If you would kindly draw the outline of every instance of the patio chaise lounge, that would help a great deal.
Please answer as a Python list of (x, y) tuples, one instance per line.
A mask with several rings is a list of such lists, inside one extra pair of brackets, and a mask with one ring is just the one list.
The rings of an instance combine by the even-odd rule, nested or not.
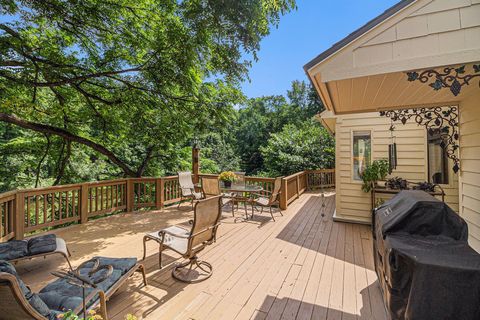
[[(22, 319), (50, 320), (57, 319), (58, 315), (70, 310), (78, 315), (82, 313), (83, 307), (83, 299), (82, 288), (71, 283), (66, 279), (60, 278), (50, 283), (37, 293), (32, 292), (19, 277), (13, 265), (6, 261), (0, 261), (0, 320), (18, 320)], [(95, 278), (106, 276), (100, 274), (104, 269), (90, 276), (89, 272), (93, 267), (94, 259), (98, 259), (99, 265), (112, 265), (111, 272), (105, 280), (98, 283), (96, 289), (86, 287), (86, 304), (87, 310), (95, 309), (98, 305), (100, 309), (100, 314), (104, 320), (108, 319), (106, 308), (106, 302), (125, 282), (132, 274), (138, 271), (142, 273), (144, 284), (147, 285), (144, 266), (138, 263), (136, 258), (114, 258), (96, 257), (82, 264), (78, 271), (81, 276), (86, 276), (95, 282)]]
[(0, 260), (5, 260), (14, 263), (24, 260), (40, 257), (45, 257), (49, 255), (58, 254), (62, 255), (66, 260), (71, 270), (72, 268), (69, 259), (71, 255), (64, 240), (53, 234), (44, 235), (30, 238), (25, 240), (11, 240), (0, 244)]
[[(183, 282), (192, 283), (205, 280), (211, 276), (213, 267), (209, 263), (198, 259), (197, 254), (215, 241), (216, 233), (221, 216), (222, 196), (216, 196), (209, 198), (197, 201), (194, 206), (194, 219), (189, 229), (178, 226), (173, 226), (154, 232), (145, 235), (143, 240), (144, 250), (143, 260), (146, 256), (146, 241), (153, 240), (159, 243), (159, 265), (162, 269), (162, 251), (166, 249), (172, 249), (188, 261), (175, 265), (172, 271), (172, 277)], [(195, 279), (190, 278), (194, 271), (193, 267), (196, 267), (205, 273), (199, 273)]]

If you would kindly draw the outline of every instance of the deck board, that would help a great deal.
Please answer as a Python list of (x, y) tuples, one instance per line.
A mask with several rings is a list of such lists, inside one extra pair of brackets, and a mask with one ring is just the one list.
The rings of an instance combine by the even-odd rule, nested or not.
[[(320, 216), (321, 198), (320, 193), (306, 193), (290, 205), (283, 217), (276, 213), (274, 222), (269, 219), (269, 214), (256, 215), (253, 221), (235, 221), (226, 209), (218, 234), (217, 241), (199, 254), (200, 258), (213, 264), (214, 272), (211, 278), (199, 284), (186, 284), (174, 280), (170, 274), (172, 266), (180, 257), (172, 252), (166, 252), (163, 270), (158, 268), (158, 246), (153, 242), (147, 244), (147, 257), (145, 262), (149, 284), (146, 288), (142, 286), (139, 276), (135, 276), (107, 302), (110, 319), (124, 319), (125, 314), (133, 313), (140, 319), (282, 319), (286, 320), (329, 319), (387, 319), (373, 265), (371, 236), (369, 226), (332, 222), (336, 195), (329, 193), (326, 198), (326, 217)], [(73, 266), (96, 255), (118, 257), (132, 256), (140, 259), (143, 255), (142, 238), (144, 233), (187, 221), (193, 213), (172, 208), (162, 210), (119, 215), (91, 221), (85, 224), (54, 231), (66, 240), (73, 254), (72, 260)], [(50, 273), (58, 266), (66, 267), (64, 261), (59, 258), (39, 259), (19, 264), (18, 270), (24, 281), (36, 291), (53, 278)]]

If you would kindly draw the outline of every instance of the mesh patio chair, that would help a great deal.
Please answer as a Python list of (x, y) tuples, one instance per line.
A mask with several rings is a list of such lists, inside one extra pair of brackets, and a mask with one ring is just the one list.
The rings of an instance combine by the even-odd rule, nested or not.
[(226, 204), (231, 204), (232, 216), (234, 216), (234, 207), (233, 203), (232, 194), (225, 194), (221, 193), (220, 184), (218, 178), (214, 177), (203, 177), (202, 180), (202, 191), (205, 198), (213, 197), (215, 196), (222, 195), (222, 207), (228, 205)]
[(281, 177), (275, 178), (273, 191), (263, 191), (263, 193), (267, 193), (268, 197), (264, 194), (252, 194), (258, 198), (252, 198), (252, 220), (254, 213), (254, 206), (260, 206), (261, 208), (260, 214), (263, 213), (263, 209), (268, 206), (273, 221), (276, 221), (273, 214), (272, 207), (277, 206), (279, 210), (280, 215), (284, 216), (280, 208), (281, 181)]
[[(213, 269), (212, 265), (207, 262), (199, 260), (197, 254), (208, 246), (214, 242), (221, 215), (222, 196), (216, 196), (197, 201), (194, 206), (194, 219), (190, 229), (178, 226), (172, 226), (162, 230), (148, 234), (144, 236), (144, 260), (146, 256), (146, 241), (153, 240), (159, 243), (159, 265), (162, 269), (162, 252), (166, 249), (170, 249), (180, 254), (183, 258), (188, 260), (174, 266), (172, 270), (172, 276), (176, 279), (183, 282), (192, 283), (199, 282), (207, 279), (212, 275)], [(189, 277), (196, 271), (195, 267), (204, 272), (202, 274), (197, 271), (197, 278), (194, 279)]]
[(191, 172), (186, 171), (188, 172), (178, 172), (178, 179), (181, 191), (181, 198), (178, 207), (179, 209), (182, 202), (182, 201), (187, 199), (191, 199), (192, 210), (193, 208), (194, 202), (195, 200), (199, 200), (203, 198), (203, 196), (201, 192), (196, 192), (195, 190), (195, 186), (192, 179), (192, 175)]

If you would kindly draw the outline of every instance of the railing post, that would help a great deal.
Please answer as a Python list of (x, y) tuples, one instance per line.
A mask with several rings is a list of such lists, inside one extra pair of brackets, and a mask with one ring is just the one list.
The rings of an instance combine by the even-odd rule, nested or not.
[(86, 223), (88, 220), (88, 211), (89, 191), (89, 184), (84, 182), (81, 186), (80, 210), (80, 223)]
[(282, 210), (286, 210), (287, 208), (287, 185), (288, 187), (286, 178), (282, 178), (281, 182), (281, 186), (280, 203), (280, 207)]
[(164, 182), (163, 178), (157, 178), (155, 182), (156, 184), (155, 191), (156, 189), (156, 208), (158, 209), (162, 209), (164, 206)]
[(299, 184), (300, 179), (300, 175), (298, 174), (296, 177), (296, 188), (297, 200), (300, 196), (300, 182)]
[(16, 193), (14, 208), (14, 226), (15, 238), (16, 240), (20, 240), (24, 239), (25, 216), (25, 198), (23, 193), (19, 192)]
[(132, 179), (131, 178), (127, 178), (126, 189), (126, 211), (128, 212), (132, 212), (134, 208), (134, 183)]
[(309, 184), (310, 170), (306, 170), (308, 171), (305, 171), (305, 181), (306, 191), (307, 191), (311, 190), (308, 188), (310, 188)]

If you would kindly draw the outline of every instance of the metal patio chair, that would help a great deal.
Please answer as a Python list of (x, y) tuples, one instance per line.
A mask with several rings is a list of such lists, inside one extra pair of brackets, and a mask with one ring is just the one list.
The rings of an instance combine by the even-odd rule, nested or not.
[[(274, 182), (274, 186), (273, 191), (263, 191), (263, 193), (254, 193), (253, 196), (258, 198), (252, 198), (251, 202), (252, 204), (252, 220), (254, 213), (254, 206), (260, 206), (261, 208), (260, 214), (263, 213), (263, 209), (268, 206), (273, 221), (276, 221), (273, 214), (272, 207), (277, 206), (279, 210), (280, 215), (283, 216), (283, 214), (280, 208), (281, 181), (282, 177), (277, 177)], [(268, 196), (265, 195), (268, 194)]]
[[(221, 215), (222, 196), (216, 196), (197, 201), (194, 206), (194, 218), (190, 229), (179, 226), (173, 226), (148, 234), (144, 236), (144, 260), (146, 256), (146, 241), (153, 240), (159, 243), (159, 265), (162, 269), (162, 252), (166, 249), (170, 249), (180, 254), (183, 258), (188, 260), (174, 266), (172, 270), (172, 276), (176, 279), (183, 282), (192, 283), (199, 282), (207, 279), (212, 275), (213, 269), (212, 265), (208, 262), (199, 260), (197, 254), (215, 241), (216, 233), (219, 223)], [(190, 279), (189, 276), (195, 271), (194, 266), (204, 272), (202, 274), (198, 273), (197, 279)]]
[(221, 193), (220, 184), (218, 178), (214, 177), (202, 177), (202, 192), (205, 198), (213, 197), (215, 196), (222, 195), (222, 207), (228, 204), (232, 204), (232, 216), (233, 214), (233, 208), (234, 210), (232, 195), (230, 194), (223, 194)]
[(191, 172), (187, 171), (185, 172), (178, 172), (178, 179), (181, 191), (181, 198), (177, 208), (180, 208), (182, 201), (187, 199), (191, 199), (192, 210), (193, 209), (194, 201), (199, 200), (203, 198), (203, 196), (201, 192), (196, 192), (194, 182), (193, 184), (192, 176)]

